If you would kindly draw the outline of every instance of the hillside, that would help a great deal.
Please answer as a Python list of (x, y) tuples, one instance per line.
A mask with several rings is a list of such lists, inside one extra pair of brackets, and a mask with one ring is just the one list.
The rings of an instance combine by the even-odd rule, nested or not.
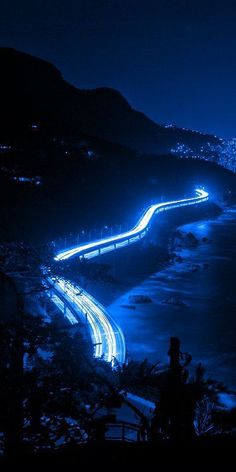
[(229, 171), (211, 162), (195, 159), (180, 159), (169, 152), (171, 146), (182, 138), (188, 145), (202, 146), (207, 141), (216, 142), (217, 138), (175, 128), (167, 128), (157, 125), (142, 114), (132, 109), (120, 92), (110, 89), (78, 90), (64, 81), (59, 71), (49, 63), (11, 49), (0, 49), (0, 62), (2, 86), (0, 90), (2, 121), (0, 147), (0, 197), (3, 204), (0, 209), (0, 237), (2, 241), (20, 240), (40, 243), (69, 234), (84, 231), (92, 232), (92, 238), (100, 237), (102, 227), (113, 225), (116, 232), (119, 224), (133, 225), (143, 209), (152, 200), (156, 201), (161, 198), (192, 193), (198, 184), (205, 185), (213, 195), (222, 196), (234, 192), (236, 176)]
[(59, 71), (51, 64), (42, 60), (9, 48), (0, 48), (0, 64), (2, 85), (0, 90), (1, 110), (4, 125), (1, 129), (2, 139), (13, 138), (22, 139), (28, 127), (33, 123), (37, 123), (47, 133), (66, 136), (76, 141), (81, 134), (94, 136), (135, 149), (139, 152), (156, 154), (167, 153), (180, 141), (197, 150), (207, 142), (218, 144), (218, 139), (212, 136), (173, 127), (160, 126), (138, 111), (134, 110), (118, 91), (107, 88), (100, 88), (92, 90), (83, 90), (77, 89), (65, 81)]
[[(119, 231), (120, 224), (130, 227), (136, 222), (145, 207), (152, 202), (167, 198), (193, 194), (194, 188), (200, 184), (205, 186), (214, 198), (222, 199), (225, 193), (234, 192), (236, 179), (234, 174), (212, 163), (199, 160), (185, 160), (170, 156), (137, 156), (131, 151), (94, 141), (89, 141), (93, 146), (94, 157), (90, 159), (83, 150), (79, 151), (70, 148), (70, 157), (65, 154), (65, 146), (57, 144), (42, 148), (16, 154), (14, 158), (21, 158), (27, 162), (23, 167), (7, 172), (5, 166), (1, 167), (5, 170), (0, 173), (0, 196), (2, 204), (0, 210), (0, 239), (4, 241), (17, 240), (41, 243), (72, 233), (77, 234), (82, 231), (92, 232), (89, 237), (100, 237), (102, 227), (113, 226), (115, 231)], [(38, 155), (40, 163), (37, 168), (37, 175), (34, 171), (34, 160)], [(0, 156), (6, 162), (10, 155)], [(33, 165), (29, 166), (31, 156)]]

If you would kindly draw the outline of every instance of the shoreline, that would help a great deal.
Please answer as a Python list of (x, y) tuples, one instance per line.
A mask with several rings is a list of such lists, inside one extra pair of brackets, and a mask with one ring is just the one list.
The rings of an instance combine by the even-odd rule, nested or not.
[[(195, 234), (202, 231), (202, 238), (206, 237), (205, 231), (207, 227), (220, 226), (230, 212), (236, 210), (236, 206), (225, 207), (222, 211), (207, 218), (203, 217), (173, 227), (164, 232), (161, 239), (165, 239), (165, 261), (161, 257), (158, 261), (158, 266), (154, 272), (146, 274), (141, 280), (137, 277), (121, 284), (112, 282), (108, 283), (98, 282), (95, 288), (93, 282), (89, 282), (90, 286), (89, 291), (93, 290), (95, 295), (104, 305), (111, 315), (121, 328), (126, 338), (128, 356), (133, 360), (143, 361), (146, 357), (152, 363), (160, 360), (160, 366), (167, 367), (169, 360), (166, 354), (168, 349), (170, 335), (176, 335), (175, 329), (165, 324), (165, 311), (171, 311), (174, 316), (174, 326), (190, 322), (189, 332), (191, 332), (191, 302), (186, 303), (185, 296), (195, 299), (194, 290), (182, 290), (182, 295), (185, 302), (183, 306), (174, 306), (162, 303), (163, 299), (156, 292), (162, 293), (168, 291), (172, 293), (172, 285), (178, 278), (187, 277), (189, 284), (194, 284), (199, 273), (206, 275), (211, 274), (211, 264), (209, 264), (208, 250), (214, 246), (214, 242), (208, 237), (192, 248), (174, 248), (176, 257), (174, 262), (170, 257), (173, 252), (173, 241), (176, 232), (183, 231), (186, 235), (190, 230)], [(205, 378), (213, 380), (218, 396), (219, 404), (226, 409), (236, 408), (236, 382), (228, 382), (226, 378), (231, 379), (229, 365), (228, 372), (224, 364), (227, 360), (227, 354), (222, 364), (220, 356), (212, 357), (203, 351), (204, 346), (195, 346), (193, 350), (190, 343), (186, 343), (186, 338), (179, 335), (183, 351), (192, 354), (193, 358), (192, 363), (188, 368), (190, 377), (194, 372), (196, 366), (200, 361), (206, 370)], [(150, 296), (151, 303), (131, 303), (128, 296)], [(159, 317), (160, 332), (156, 336), (156, 344), (154, 349), (151, 340), (154, 331), (159, 329), (155, 323)], [(202, 337), (201, 333), (193, 333), (206, 339), (204, 344), (208, 345), (208, 333), (207, 328)], [(143, 392), (137, 393), (148, 400), (154, 400)], [(164, 249), (162, 245), (156, 248), (159, 254)], [(146, 316), (150, 327), (146, 330)], [(203, 284), (203, 288), (207, 286), (207, 277)], [(154, 312), (150, 314), (151, 307), (155, 307)], [(166, 234), (168, 234), (168, 240), (166, 240)], [(196, 318), (196, 309), (194, 314)]]
[[(222, 264), (229, 264), (229, 257), (214, 254), (215, 242), (208, 241), (199, 243), (195, 248), (180, 248), (176, 253), (184, 260), (180, 262), (174, 262), (150, 275), (141, 283), (130, 288), (111, 304), (107, 308), (124, 331), (127, 341), (128, 351), (134, 359), (140, 360), (148, 357), (151, 361), (160, 360), (165, 364), (167, 360), (166, 353), (170, 335), (177, 335), (181, 338), (183, 350), (189, 352), (193, 355), (193, 365), (201, 361), (206, 369), (207, 377), (213, 378), (234, 390), (236, 386), (235, 379), (231, 385), (226, 380), (229, 376), (231, 365), (234, 360), (233, 356), (224, 345), (220, 338), (222, 353), (217, 351), (218, 338), (222, 330), (222, 315), (220, 315), (217, 296), (210, 297), (207, 291), (209, 283), (214, 282), (214, 268), (215, 258), (219, 259)], [(207, 229), (223, 225), (227, 215), (232, 210), (228, 209), (216, 218), (212, 218), (207, 221), (201, 220), (179, 226), (178, 230), (186, 232), (191, 231), (204, 234)], [(136, 304), (134, 309), (128, 307), (129, 297), (134, 295), (148, 295), (152, 300), (152, 304)], [(184, 303), (179, 306), (163, 303), (165, 293), (179, 297)], [(213, 336), (210, 330), (217, 328)]]
[[(217, 241), (206, 241), (195, 248), (176, 250), (177, 260), (173, 261), (171, 257), (170, 242), (177, 230), (200, 232), (202, 237), (206, 236), (205, 231), (223, 228), (228, 216), (232, 222), (230, 213), (235, 211), (235, 206), (226, 206), (221, 210), (213, 205), (197, 211), (180, 215), (174, 211), (172, 219), (158, 218), (158, 224), (154, 224), (145, 241), (132, 247), (101, 257), (99, 263), (86, 266), (90, 271), (91, 278), (86, 273), (78, 275), (81, 285), (105, 306), (124, 333), (127, 343), (128, 353), (132, 359), (143, 360), (146, 356), (151, 362), (159, 360), (166, 365), (169, 339), (172, 334), (181, 338), (182, 349), (194, 355), (192, 364), (200, 362), (206, 367), (206, 376), (223, 382), (230, 388), (235, 389), (236, 383), (235, 373), (232, 368), (235, 352), (234, 344), (231, 348), (233, 355), (229, 353), (231, 342), (229, 338), (229, 347), (223, 345), (224, 337), (223, 332), (230, 328), (224, 325), (224, 318), (218, 309), (225, 311), (219, 297), (225, 292), (214, 286), (210, 288), (219, 266), (228, 263), (229, 256), (213, 254)], [(131, 303), (128, 296), (146, 296), (151, 298), (151, 303)], [(184, 303), (177, 306), (163, 302), (170, 294), (182, 299)], [(106, 268), (101, 278), (95, 272), (101, 268)], [(228, 375), (231, 367), (232, 382), (225, 381)], [(218, 332), (212, 337), (211, 332), (215, 325)], [(216, 258), (219, 263), (214, 273), (213, 269)], [(215, 344), (219, 341), (221, 345), (218, 353)], [(220, 253), (224, 244), (221, 244), (216, 250)], [(222, 355), (226, 358), (221, 359), (222, 349), (226, 350)], [(226, 226), (226, 237), (230, 232)], [(213, 264), (208, 264), (211, 257)], [(211, 309), (208, 314), (208, 304)], [(226, 248), (231, 246), (226, 244)]]
[[(209, 209), (203, 210), (194, 208), (190, 214), (185, 209), (186, 215), (182, 219), (178, 210), (170, 222), (163, 214), (159, 216), (159, 220), (153, 224), (149, 233), (144, 241), (115, 252), (100, 257), (100, 262), (94, 264), (95, 269), (101, 265), (107, 266), (110, 270), (108, 277), (103, 280), (98, 281), (86, 276), (81, 284), (96, 298), (107, 308), (117, 299), (133, 288), (142, 284), (147, 279), (153, 275), (163, 271), (174, 264), (173, 255), (173, 251), (170, 251), (170, 245), (176, 231), (189, 224), (204, 222), (215, 219), (224, 212), (224, 209), (212, 204), (212, 207), (208, 204)], [(137, 271), (137, 266), (142, 268)], [(91, 262), (88, 264), (93, 265)]]

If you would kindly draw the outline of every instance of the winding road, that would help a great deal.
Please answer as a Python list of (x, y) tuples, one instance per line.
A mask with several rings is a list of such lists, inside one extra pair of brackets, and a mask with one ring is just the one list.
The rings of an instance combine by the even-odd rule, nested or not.
[[(73, 325), (81, 320), (87, 324), (94, 347), (94, 355), (99, 358), (102, 357), (113, 365), (115, 361), (121, 364), (125, 363), (126, 353), (126, 349), (124, 336), (121, 330), (103, 306), (89, 294), (79, 287), (64, 279), (48, 278), (50, 286), (50, 295), (52, 300)], [(153, 216), (160, 212), (186, 206), (199, 204), (205, 202), (209, 199), (209, 195), (204, 189), (196, 189), (196, 194), (194, 197), (165, 202), (152, 205), (148, 207), (136, 225), (130, 230), (123, 233), (92, 242), (72, 247), (57, 253), (55, 257), (55, 261), (64, 261), (76, 257), (80, 259), (89, 259), (111, 251), (117, 250), (130, 244), (137, 242), (145, 236), (149, 228)]]

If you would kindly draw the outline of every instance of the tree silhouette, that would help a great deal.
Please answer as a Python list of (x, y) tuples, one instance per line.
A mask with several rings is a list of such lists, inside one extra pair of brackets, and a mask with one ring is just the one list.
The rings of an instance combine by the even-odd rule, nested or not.
[(188, 381), (189, 374), (186, 368), (191, 362), (191, 355), (186, 353), (182, 353), (180, 349), (180, 340), (175, 337), (170, 337), (170, 347), (168, 353), (170, 359), (169, 368), (163, 377), (160, 386), (160, 398), (155, 410), (153, 417), (151, 430), (152, 432), (152, 438), (156, 438), (159, 433), (162, 437), (170, 438), (173, 442), (186, 441), (191, 441), (195, 436), (195, 429), (194, 425), (195, 411), (197, 403), (203, 396), (205, 392), (205, 387), (203, 379), (204, 372), (201, 365), (197, 366), (196, 377), (193, 381)]

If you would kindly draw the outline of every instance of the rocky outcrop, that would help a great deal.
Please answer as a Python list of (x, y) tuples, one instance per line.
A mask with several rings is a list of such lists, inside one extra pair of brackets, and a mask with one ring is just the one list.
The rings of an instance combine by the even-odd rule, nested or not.
[(136, 294), (138, 295), (130, 295), (129, 298), (129, 302), (135, 304), (141, 304), (152, 303), (152, 301), (150, 297), (146, 295)]
[(182, 231), (178, 230), (175, 233), (173, 242), (174, 248), (193, 248), (198, 246), (199, 242), (195, 235), (191, 232), (186, 233)]

